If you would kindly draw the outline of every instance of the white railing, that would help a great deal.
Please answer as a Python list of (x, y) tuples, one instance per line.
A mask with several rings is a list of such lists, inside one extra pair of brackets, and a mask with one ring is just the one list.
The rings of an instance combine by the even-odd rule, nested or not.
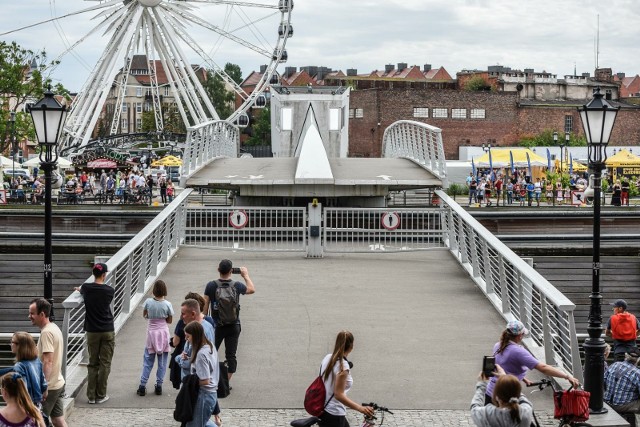
[(441, 132), (440, 128), (414, 121), (401, 120), (394, 123), (385, 129), (383, 136), (383, 145), (382, 149), (383, 157), (390, 158), (406, 158), (412, 160), (432, 173), (442, 181), (443, 188), (448, 188), (448, 183), (446, 169), (446, 162)]
[(378, 251), (395, 252), (411, 250), (422, 250), (438, 248), (445, 248), (440, 218), (443, 211), (439, 208), (401, 209), (392, 209), (378, 208), (374, 209), (360, 208), (325, 208), (323, 212), (323, 249), (327, 252), (367, 252)]
[(240, 144), (239, 137), (240, 133), (238, 127), (231, 123), (226, 121), (212, 121), (188, 128), (183, 161), (181, 181), (181, 186), (185, 186), (187, 178), (209, 163), (212, 160), (217, 157), (225, 157), (234, 158), (238, 157)]
[(436, 191), (447, 214), (442, 216), (443, 227), (446, 231), (446, 242), (449, 249), (505, 320), (521, 320), (531, 332), (525, 340), (525, 344), (534, 355), (545, 360), (547, 364), (560, 366), (582, 382), (583, 375), (575, 326), (574, 313), (575, 305), (542, 276), (530, 265), (512, 251), (441, 190)]
[[(106, 262), (109, 271), (106, 284), (115, 288), (115, 296), (112, 306), (115, 319), (116, 333), (123, 326), (152, 284), (155, 279), (164, 269), (184, 239), (184, 226), (187, 208), (187, 198), (192, 190), (187, 188), (179, 194), (174, 201), (162, 211), (130, 241)], [(80, 292), (75, 292), (62, 303), (65, 309), (62, 329), (64, 337), (66, 351), (63, 362), (63, 368), (69, 392), (73, 391), (84, 380), (85, 370), (78, 367), (85, 356), (85, 347), (84, 320), (85, 308)], [(92, 281), (91, 276), (86, 281)]]
[(184, 245), (204, 247), (218, 249), (228, 249), (254, 251), (306, 251), (307, 243), (307, 214), (306, 208), (234, 207), (189, 207), (185, 224), (184, 239)]

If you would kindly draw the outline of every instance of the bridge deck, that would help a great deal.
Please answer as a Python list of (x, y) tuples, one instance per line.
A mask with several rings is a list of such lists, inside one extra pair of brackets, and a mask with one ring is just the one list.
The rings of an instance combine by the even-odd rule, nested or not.
[[(256, 286), (256, 294), (241, 298), (242, 331), (238, 355), (238, 371), (232, 380), (233, 393), (221, 402), (222, 409), (263, 408), (301, 408), (304, 391), (316, 374), (322, 357), (332, 350), (336, 332), (347, 328), (355, 334), (355, 348), (352, 354), (354, 386), (349, 396), (358, 401), (375, 401), (395, 409), (468, 409), (483, 354), (488, 354), (503, 328), (502, 319), (447, 251), (337, 255), (331, 255), (322, 259), (303, 259), (300, 254), (231, 252), (191, 248), (181, 248), (162, 275), (169, 288), (169, 298), (178, 314), (182, 297), (190, 290), (202, 292), (207, 281), (214, 278), (219, 260), (228, 257), (237, 265), (246, 265)], [(140, 373), (146, 325), (139, 306), (134, 316), (118, 335), (116, 352), (109, 382), (110, 401), (100, 406), (100, 410), (111, 408), (173, 408), (176, 392), (166, 380), (164, 396), (154, 396), (151, 379), (151, 395), (141, 398), (135, 395)], [(76, 400), (73, 418), (96, 412), (95, 405), (88, 406), (83, 389)], [(549, 395), (536, 393), (536, 409), (550, 409), (552, 400)]]

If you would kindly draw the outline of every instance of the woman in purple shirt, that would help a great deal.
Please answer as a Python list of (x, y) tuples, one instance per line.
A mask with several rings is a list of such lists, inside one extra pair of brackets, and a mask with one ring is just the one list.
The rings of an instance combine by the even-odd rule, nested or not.
[[(578, 387), (580, 383), (576, 378), (558, 369), (539, 361), (527, 350), (521, 345), (521, 341), (528, 332), (523, 323), (519, 321), (510, 321), (507, 325), (501, 336), (500, 341), (494, 345), (493, 351), (495, 356), (495, 363), (503, 368), (506, 373), (515, 376), (526, 384), (531, 382), (525, 378), (526, 371), (535, 369), (545, 375), (565, 379), (569, 381), (573, 387)], [(487, 387), (485, 399), (485, 403), (490, 403), (497, 378), (492, 377)]]

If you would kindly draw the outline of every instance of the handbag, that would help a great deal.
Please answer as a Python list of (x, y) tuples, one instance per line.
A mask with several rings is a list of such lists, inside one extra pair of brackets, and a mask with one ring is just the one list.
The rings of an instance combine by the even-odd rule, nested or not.
[(558, 419), (566, 417), (570, 418), (571, 421), (585, 421), (589, 419), (589, 408), (590, 392), (570, 388), (569, 390), (555, 391), (554, 394), (554, 418)]

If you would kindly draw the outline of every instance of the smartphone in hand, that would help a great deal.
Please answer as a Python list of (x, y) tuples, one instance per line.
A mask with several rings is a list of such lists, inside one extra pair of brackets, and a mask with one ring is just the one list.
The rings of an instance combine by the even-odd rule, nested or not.
[(485, 377), (492, 377), (494, 372), (496, 368), (495, 361), (495, 357), (493, 356), (484, 356), (483, 359), (482, 371)]

